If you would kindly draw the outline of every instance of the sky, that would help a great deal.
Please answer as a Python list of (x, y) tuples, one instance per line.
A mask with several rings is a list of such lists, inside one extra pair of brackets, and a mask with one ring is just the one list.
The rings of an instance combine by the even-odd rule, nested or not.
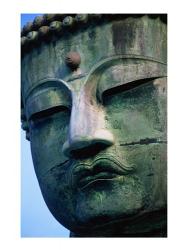
[[(21, 237), (69, 237), (69, 231), (62, 226), (53, 216), (48, 209), (43, 199), (38, 183), (34, 170), (30, 149), (30, 142), (25, 139), (25, 133), (22, 129), (21, 134)], [(42, 14), (21, 14), (21, 28), (26, 23), (33, 20), (36, 16)]]

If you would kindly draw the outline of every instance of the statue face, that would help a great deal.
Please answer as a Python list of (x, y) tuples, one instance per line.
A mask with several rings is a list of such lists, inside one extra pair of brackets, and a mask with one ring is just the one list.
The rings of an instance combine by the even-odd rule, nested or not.
[[(70, 78), (56, 77), (56, 70), (52, 77), (43, 77), (29, 93), (25, 99), (25, 107), (29, 124), (32, 155), (36, 173), (46, 203), (57, 220), (72, 231), (84, 231), (88, 227), (99, 227), (112, 221), (125, 220), (147, 213), (164, 209), (166, 205), (166, 65), (158, 60), (144, 55), (136, 55), (130, 54), (108, 55), (105, 59), (101, 59), (85, 74), (81, 67), (72, 73)], [(88, 65), (91, 60), (94, 55), (88, 55)], [(44, 72), (44, 70), (40, 64), (40, 71)], [(97, 44), (92, 50), (97, 50)], [(86, 55), (84, 61), (86, 65)]]

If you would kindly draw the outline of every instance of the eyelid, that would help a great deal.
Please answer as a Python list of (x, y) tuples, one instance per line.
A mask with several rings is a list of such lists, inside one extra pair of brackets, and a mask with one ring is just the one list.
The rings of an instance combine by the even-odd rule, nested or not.
[(155, 77), (156, 78), (148, 78), (136, 80), (132, 82), (124, 83), (126, 84), (121, 84), (112, 88), (108, 89), (101, 93), (100, 98), (99, 96), (100, 100), (103, 100), (103, 96), (111, 95), (115, 95), (114, 94), (124, 91), (123, 92), (131, 90), (147, 83), (152, 81), (156, 79), (159, 79)]
[(136, 62), (118, 64), (110, 67), (105, 70), (102, 74), (99, 82), (97, 87), (98, 95), (101, 99), (103, 93), (108, 90), (111, 89), (138, 81), (146, 79), (155, 78), (165, 77), (167, 76), (166, 71), (167, 73), (167, 66), (162, 64), (158, 62), (148, 61), (136, 60)]
[(57, 107), (65, 107), (70, 109), (71, 107), (71, 100), (70, 96), (63, 92), (54, 88), (49, 90), (44, 92), (44, 91), (36, 95), (29, 98), (28, 99), (26, 105), (26, 111), (27, 119), (29, 120), (31, 116), (37, 113)]
[(48, 109), (43, 110), (36, 113), (34, 113), (29, 117), (29, 121), (31, 121), (40, 120), (40, 119), (48, 117), (56, 113), (61, 112), (67, 111), (70, 112), (70, 111), (67, 107), (63, 106), (55, 106), (57, 107), (52, 107)]

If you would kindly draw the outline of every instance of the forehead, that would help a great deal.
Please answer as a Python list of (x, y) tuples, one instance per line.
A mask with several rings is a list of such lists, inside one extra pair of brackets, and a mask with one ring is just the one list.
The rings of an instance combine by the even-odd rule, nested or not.
[(132, 56), (136, 61), (136, 55), (144, 58), (148, 57), (162, 62), (166, 62), (166, 25), (162, 23), (159, 19), (151, 19), (146, 16), (139, 18), (130, 17), (125, 19), (90, 27), (84, 30), (75, 32), (48, 44), (43, 44), (41, 47), (33, 49), (31, 53), (25, 55), (22, 61), (22, 95), (27, 96), (30, 91), (38, 86), (41, 81), (50, 78), (57, 78), (68, 82), (77, 77), (65, 64), (65, 56), (71, 51), (77, 51), (81, 57), (80, 72), (81, 76), (86, 76), (94, 66), (105, 59), (118, 55), (125, 55)]

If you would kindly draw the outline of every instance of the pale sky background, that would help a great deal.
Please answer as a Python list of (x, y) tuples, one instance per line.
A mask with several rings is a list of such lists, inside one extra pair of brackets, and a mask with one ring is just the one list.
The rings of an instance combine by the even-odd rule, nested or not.
[[(53, 216), (48, 209), (45, 203), (40, 190), (37, 179), (35, 174), (31, 156), (30, 147), (30, 142), (25, 139), (25, 133), (22, 129), (21, 134), (21, 236), (24, 237), (69, 237), (69, 231), (62, 226)], [(29, 21), (32, 21), (37, 14), (21, 14), (21, 27)]]

